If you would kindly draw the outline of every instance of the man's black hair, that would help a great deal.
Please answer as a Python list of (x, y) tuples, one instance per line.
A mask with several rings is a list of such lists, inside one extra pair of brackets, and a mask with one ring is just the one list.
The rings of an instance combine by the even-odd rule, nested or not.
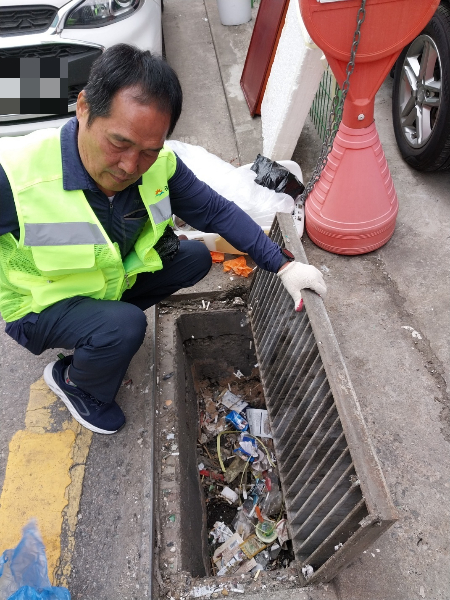
[(87, 84), (84, 89), (85, 96), (89, 109), (88, 128), (97, 117), (109, 117), (112, 101), (116, 93), (125, 88), (133, 87), (137, 89), (134, 99), (141, 104), (156, 104), (159, 111), (169, 113), (171, 118), (168, 136), (172, 133), (181, 113), (182, 105), (182, 91), (177, 75), (164, 59), (148, 51), (142, 51), (135, 47), (125, 44), (118, 44), (109, 48), (93, 63)]

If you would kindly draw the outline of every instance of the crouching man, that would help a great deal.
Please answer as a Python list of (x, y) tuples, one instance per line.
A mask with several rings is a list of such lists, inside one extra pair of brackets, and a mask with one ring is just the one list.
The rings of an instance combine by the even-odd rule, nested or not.
[(247, 214), (200, 181), (164, 143), (176, 125), (182, 109), (182, 92), (177, 76), (163, 59), (123, 44), (110, 48), (94, 63), (87, 86), (78, 96), (76, 115), (60, 129), (44, 129), (22, 137), (0, 139), (0, 310), (9, 335), (36, 356), (50, 348), (74, 349), (73, 354), (48, 365), (43, 373), (46, 383), (60, 397), (76, 420), (91, 431), (112, 435), (125, 424), (125, 417), (115, 398), (130, 361), (142, 343), (147, 325), (144, 310), (181, 288), (192, 286), (207, 274), (212, 264), (208, 249), (199, 241), (179, 241), (170, 226), (173, 212), (198, 230), (218, 233), (240, 250), (248, 253), (261, 268), (278, 273), (298, 305), (301, 289), (307, 286), (324, 295), (325, 285), (321, 274), (315, 267), (292, 262), (292, 256), (270, 240)]

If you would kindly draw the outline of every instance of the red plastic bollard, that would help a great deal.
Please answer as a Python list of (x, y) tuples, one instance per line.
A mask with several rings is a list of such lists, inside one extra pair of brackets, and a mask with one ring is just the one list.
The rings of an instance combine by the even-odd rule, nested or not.
[[(430, 19), (439, 4), (439, 0), (367, 0), (365, 20), (361, 27), (361, 38), (356, 57), (355, 68), (350, 80), (350, 87), (344, 106), (343, 118), (325, 169), (306, 201), (305, 212), (305, 224), (309, 237), (320, 247), (338, 254), (362, 254), (377, 249), (386, 243), (393, 234), (398, 207), (397, 197), (374, 122), (374, 103), (375, 95), (405, 45), (417, 36)], [(303, 20), (312, 39), (324, 52), (340, 87), (344, 82), (357, 15), (362, 0), (299, 0)]]
[(383, 245), (393, 234), (398, 206), (397, 197), (384, 153), (374, 123), (367, 128), (354, 129), (341, 124), (326, 166), (320, 179), (308, 199), (308, 234), (312, 241), (324, 249), (334, 253), (351, 255), (369, 252)]

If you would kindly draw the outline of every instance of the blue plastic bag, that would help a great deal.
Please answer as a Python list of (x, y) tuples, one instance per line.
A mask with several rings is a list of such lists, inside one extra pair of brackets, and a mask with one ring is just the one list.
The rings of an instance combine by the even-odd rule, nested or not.
[(70, 600), (70, 592), (65, 588), (52, 586), (48, 577), (47, 561), (44, 546), (35, 521), (30, 521), (23, 529), (23, 536), (17, 547), (13, 549), (5, 550), (0, 558), (0, 600)]

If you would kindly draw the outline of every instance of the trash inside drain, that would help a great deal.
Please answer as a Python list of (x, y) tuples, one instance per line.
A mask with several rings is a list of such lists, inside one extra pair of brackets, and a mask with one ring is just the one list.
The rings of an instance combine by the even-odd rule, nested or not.
[(233, 574), (274, 570), (289, 566), (294, 557), (291, 544), (288, 538), (286, 515), (264, 398), (257, 364), (248, 376), (232, 374), (228, 379), (205, 378), (195, 383), (198, 395), (201, 433), (197, 445), (198, 467), (206, 505), (208, 535), (208, 545), (212, 574), (220, 577)]

